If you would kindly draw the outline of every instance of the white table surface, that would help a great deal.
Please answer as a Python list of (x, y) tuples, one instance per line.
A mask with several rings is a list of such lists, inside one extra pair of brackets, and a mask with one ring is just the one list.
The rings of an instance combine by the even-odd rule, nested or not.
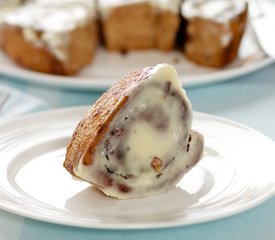
[[(224, 240), (231, 239), (252, 240), (256, 239), (275, 240), (275, 196), (273, 198), (254, 208), (236, 215), (215, 221), (188, 226), (162, 229), (142, 230), (109, 230), (87, 229), (65, 226), (42, 222), (22, 217), (0, 210), (0, 239), (20, 240), (25, 239), (31, 240), (38, 239), (79, 239), (152, 239), (185, 239)], [(275, 66), (274, 64), (252, 74), (221, 83), (202, 86), (186, 89), (194, 110), (211, 114), (227, 118), (249, 126), (261, 132), (275, 140)], [(19, 90), (19, 92), (12, 91), (11, 97), (8, 101), (0, 114), (0, 120), (5, 116), (11, 118), (28, 112), (41, 111), (46, 109), (93, 104), (102, 92), (92, 91), (82, 91), (66, 90), (43, 87), (38, 85), (33, 85), (13, 79), (7, 76), (0, 75), (0, 86)], [(15, 111), (20, 108), (22, 111)], [(33, 106), (29, 108), (26, 106)]]

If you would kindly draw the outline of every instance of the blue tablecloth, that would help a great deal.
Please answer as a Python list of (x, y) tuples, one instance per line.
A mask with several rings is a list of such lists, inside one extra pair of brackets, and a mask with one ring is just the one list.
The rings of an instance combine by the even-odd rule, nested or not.
[[(141, 230), (108, 230), (86, 229), (59, 225), (41, 222), (19, 216), (0, 210), (0, 239), (22, 240), (25, 239), (31, 240), (38, 239), (79, 239), (152, 239), (185, 239), (224, 240), (231, 239), (252, 240), (256, 239), (275, 240), (275, 196), (264, 203), (252, 209), (236, 215), (215, 221), (187, 226), (163, 229)], [(186, 89), (195, 111), (200, 111), (227, 118), (249, 126), (261, 132), (275, 140), (275, 65), (273, 65), (254, 73), (222, 83), (208, 85), (191, 88)], [(30, 84), (16, 80), (4, 75), (0, 75), (0, 88), (9, 88), (11, 96), (5, 106), (0, 113), (0, 121), (4, 119), (6, 121), (10, 118), (36, 111), (42, 111), (49, 109), (72, 106), (87, 105), (93, 104), (102, 92), (98, 91), (77, 91), (66, 89), (61, 89)]]

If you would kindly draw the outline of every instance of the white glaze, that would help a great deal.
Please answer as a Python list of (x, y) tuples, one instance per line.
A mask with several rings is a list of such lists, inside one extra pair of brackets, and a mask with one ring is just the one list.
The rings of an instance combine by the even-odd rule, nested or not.
[(89, 0), (85, 5), (83, 0), (79, 2), (69, 1), (41, 1), (28, 4), (21, 7), (12, 12), (5, 17), (5, 22), (12, 25), (19, 26), (23, 28), (32, 28), (36, 30), (51, 32), (64, 32), (69, 31), (82, 24), (86, 22), (87, 19), (95, 14), (95, 9)]
[(213, 19), (220, 22), (226, 22), (242, 12), (244, 10), (245, 6), (245, 2), (242, 0), (186, 0), (182, 5), (181, 10), (181, 14), (186, 18), (200, 17), (202, 18)]
[(4, 19), (5, 15), (12, 11), (19, 6), (20, 2), (19, 0), (2, 1), (0, 0), (0, 25), (1, 23)]
[(171, 11), (175, 13), (177, 13), (179, 12), (180, 4), (181, 0), (129, 0), (99, 0), (98, 3), (99, 9), (101, 16), (105, 17), (108, 16), (108, 15), (113, 8), (128, 5), (143, 3), (146, 3), (150, 5), (155, 7), (160, 10), (162, 9)]
[[(192, 136), (190, 151), (187, 154), (186, 149), (192, 122), (192, 111), (190, 102), (179, 84), (175, 70), (172, 66), (162, 64), (155, 67), (151, 70), (149, 79), (137, 86), (129, 89), (129, 99), (126, 104), (115, 117), (109, 126), (109, 130), (100, 142), (93, 157), (93, 163), (89, 166), (85, 166), (81, 160), (74, 170), (75, 175), (87, 181), (98, 185), (102, 185), (98, 177), (98, 172), (106, 172), (106, 166), (111, 170), (115, 172), (111, 176), (115, 182), (126, 185), (133, 189), (131, 192), (125, 193), (118, 191), (117, 186), (113, 186), (100, 189), (106, 194), (121, 199), (142, 197), (159, 193), (167, 190), (174, 186), (187, 169), (187, 165), (191, 166), (195, 154), (202, 149), (202, 141), (201, 136), (195, 133)], [(137, 113), (161, 107), (161, 112), (166, 114), (168, 118), (167, 128), (163, 132), (156, 128), (146, 121), (142, 120), (132, 120), (137, 118)], [(111, 146), (115, 149), (123, 142), (124, 149), (130, 148), (125, 154), (125, 158), (123, 164), (119, 164), (117, 159), (114, 154), (109, 154), (105, 149), (104, 143), (106, 139), (110, 140)], [(185, 105), (185, 121), (180, 116), (183, 107), (181, 102), (172, 95), (165, 96), (163, 89), (167, 81), (171, 81), (171, 90), (177, 92)], [(110, 132), (118, 126), (126, 126), (127, 122), (129, 124), (128, 133), (121, 138), (110, 138)], [(161, 171), (161, 177), (157, 178), (158, 173), (151, 165), (151, 161), (155, 156), (162, 160), (163, 166), (168, 166)], [(121, 177), (130, 175), (135, 177), (127, 179)], [(177, 178), (171, 180), (176, 174), (179, 174)]]

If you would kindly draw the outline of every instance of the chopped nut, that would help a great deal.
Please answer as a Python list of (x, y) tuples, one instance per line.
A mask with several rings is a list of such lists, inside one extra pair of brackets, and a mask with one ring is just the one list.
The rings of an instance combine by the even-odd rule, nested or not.
[(155, 156), (151, 162), (151, 165), (154, 169), (156, 172), (160, 173), (162, 169), (162, 160), (160, 158), (156, 157)]

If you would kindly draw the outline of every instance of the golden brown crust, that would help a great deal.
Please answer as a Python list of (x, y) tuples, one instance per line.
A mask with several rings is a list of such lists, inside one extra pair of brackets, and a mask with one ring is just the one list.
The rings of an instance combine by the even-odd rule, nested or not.
[[(191, 19), (187, 19), (187, 38), (184, 47), (184, 52), (187, 58), (188, 58), (194, 62), (203, 65), (213, 67), (222, 67), (229, 63), (236, 58), (238, 51), (241, 39), (243, 35), (246, 23), (248, 9), (248, 5), (246, 4), (244, 11), (232, 19), (229, 24), (229, 28), (222, 23), (217, 22), (213, 20), (196, 17)], [(222, 36), (228, 34), (228, 31), (230, 31), (231, 37), (227, 45), (223, 46), (221, 40)]]
[(116, 114), (126, 103), (128, 99), (128, 95), (127, 95), (129, 87), (133, 87), (140, 82), (148, 78), (148, 72), (151, 68), (148, 67), (144, 68), (139, 68), (131, 72), (118, 82), (110, 89), (106, 92), (100, 97), (92, 108), (88, 111), (84, 117), (80, 122), (76, 128), (70, 141), (67, 148), (66, 157), (64, 163), (64, 167), (74, 176), (73, 168), (82, 158), (84, 164), (88, 165), (92, 164), (93, 154), (97, 145), (102, 138), (102, 137), (107, 130), (109, 125), (113, 118)]
[[(76, 73), (86, 65), (90, 63), (94, 56), (98, 41), (97, 24), (95, 21), (90, 21), (85, 25), (77, 28), (69, 33), (68, 34), (69, 43), (64, 45), (62, 50), (64, 51), (67, 56), (64, 61), (59, 60), (50, 50), (42, 46), (37, 46), (30, 41), (27, 41), (24, 37), (22, 28), (6, 24), (2, 24), (0, 27), (0, 44), (2, 48), (14, 61), (23, 66), (32, 70), (51, 74), (72, 75)], [(38, 31), (34, 32), (39, 39), (42, 33)]]
[(156, 29), (155, 34), (155, 47), (160, 50), (167, 51), (171, 50), (175, 47), (175, 43), (177, 34), (180, 24), (180, 16), (168, 10), (162, 10), (161, 12), (160, 10), (156, 18), (155, 29)]
[(102, 18), (102, 28), (104, 40), (105, 45), (108, 50), (117, 50), (124, 51), (136, 49), (146, 49), (153, 48), (154, 25), (155, 13), (156, 15), (154, 8), (150, 4), (144, 3), (139, 3), (135, 4), (131, 4), (114, 8), (107, 16)]

